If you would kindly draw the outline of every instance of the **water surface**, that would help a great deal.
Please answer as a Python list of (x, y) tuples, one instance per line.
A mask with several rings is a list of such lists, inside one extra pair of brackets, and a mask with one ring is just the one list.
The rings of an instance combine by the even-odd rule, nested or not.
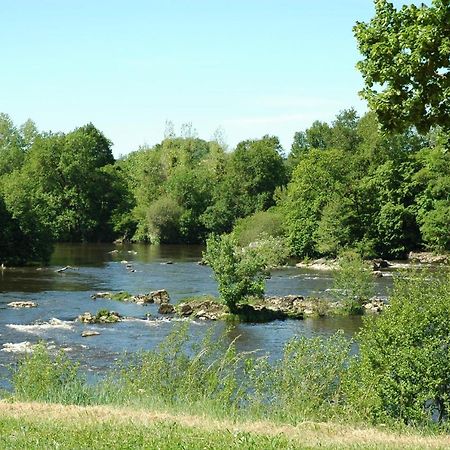
[[(56, 349), (63, 348), (87, 370), (100, 374), (125, 353), (154, 348), (167, 336), (179, 320), (171, 320), (157, 313), (157, 305), (142, 306), (103, 299), (91, 300), (91, 294), (100, 291), (127, 291), (133, 295), (166, 288), (175, 304), (184, 297), (209, 294), (217, 295), (217, 288), (210, 268), (198, 264), (203, 249), (199, 246), (166, 246), (94, 244), (61, 244), (56, 246), (50, 265), (44, 268), (33, 267), (10, 269), (0, 272), (0, 350), (6, 343), (35, 342), (44, 340)], [(336, 317), (332, 318), (277, 321), (265, 324), (230, 324), (193, 321), (190, 332), (194, 337), (202, 336), (208, 327), (213, 326), (231, 341), (238, 337), (237, 344), (239, 350), (257, 350), (278, 358), (286, 341), (296, 335), (313, 336), (329, 336), (341, 328), (348, 337), (354, 335), (361, 325), (360, 317)], [(332, 285), (332, 273), (290, 267), (274, 271), (266, 284), (266, 294), (281, 295), (293, 294), (326, 296)], [(114, 310), (131, 319), (116, 324), (90, 325), (73, 322), (76, 317), (86, 311), (96, 312), (103, 308)], [(15, 353), (0, 351), (0, 376), (7, 377), (6, 367), (18, 357)], [(15, 309), (7, 307), (7, 303), (21, 300), (38, 302), (38, 307), (30, 309)], [(385, 295), (392, 279), (386, 276), (377, 282), (378, 295)], [(98, 330), (101, 335), (87, 338), (80, 337), (84, 329)], [(67, 270), (58, 274), (57, 269), (72, 266)], [(151, 316), (150, 320), (145, 319), (148, 312)]]

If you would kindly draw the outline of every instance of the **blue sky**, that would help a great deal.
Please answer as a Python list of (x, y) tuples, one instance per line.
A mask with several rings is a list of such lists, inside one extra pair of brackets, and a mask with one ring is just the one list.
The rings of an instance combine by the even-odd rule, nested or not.
[(1, 51), (0, 90), (0, 111), (9, 114), (17, 125), (31, 117), (42, 130), (67, 131), (91, 121), (113, 141), (115, 155), (126, 154), (144, 144), (153, 145), (163, 138), (166, 120), (171, 120), (178, 131), (182, 123), (191, 122), (201, 138), (209, 139), (219, 127), (223, 130), (226, 142), (232, 148), (241, 140), (271, 134), (278, 135), (285, 149), (289, 149), (294, 132), (307, 128), (315, 120), (331, 121), (340, 110), (354, 106), (361, 114), (367, 109), (356, 93), (362, 88), (362, 79), (354, 67), (359, 57), (352, 31), (355, 21), (367, 21), (374, 13), (373, 0), (162, 0), (158, 1), (2, 0), (0, 11), (0, 47)]

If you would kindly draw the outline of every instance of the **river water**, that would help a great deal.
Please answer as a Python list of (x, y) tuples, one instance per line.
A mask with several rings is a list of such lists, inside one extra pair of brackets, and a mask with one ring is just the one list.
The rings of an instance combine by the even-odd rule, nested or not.
[[(125, 291), (136, 294), (166, 288), (174, 304), (184, 297), (208, 294), (217, 295), (217, 289), (210, 268), (199, 265), (202, 249), (198, 246), (150, 246), (137, 244), (118, 246), (110, 244), (58, 244), (49, 266), (44, 268), (29, 267), (0, 271), (0, 385), (7, 386), (8, 368), (18, 358), (17, 346), (12, 344), (45, 342), (56, 349), (63, 349), (85, 369), (93, 374), (102, 374), (126, 353), (154, 348), (169, 334), (177, 320), (172, 320), (157, 313), (157, 305), (139, 305), (103, 299), (91, 300), (91, 294), (100, 291)], [(286, 341), (296, 335), (313, 336), (329, 336), (341, 328), (347, 336), (351, 336), (362, 326), (359, 316), (278, 321), (264, 324), (228, 324), (193, 320), (190, 331), (194, 338), (203, 334), (210, 325), (224, 332), (230, 342), (239, 336), (236, 347), (243, 351), (259, 350), (273, 357), (279, 356)], [(272, 277), (266, 281), (266, 294), (281, 295), (293, 294), (327, 296), (327, 289), (332, 289), (332, 273), (287, 267), (272, 272)], [(103, 308), (116, 311), (131, 318), (117, 324), (90, 325), (73, 322), (76, 317), (86, 311), (94, 313)], [(387, 295), (392, 278), (384, 277), (377, 281), (377, 295)], [(9, 308), (7, 303), (22, 300), (37, 302), (37, 308)], [(80, 337), (84, 329), (100, 331), (100, 335), (86, 338)], [(72, 268), (60, 273), (55, 270), (68, 265)], [(146, 313), (151, 313), (151, 319), (146, 319)]]

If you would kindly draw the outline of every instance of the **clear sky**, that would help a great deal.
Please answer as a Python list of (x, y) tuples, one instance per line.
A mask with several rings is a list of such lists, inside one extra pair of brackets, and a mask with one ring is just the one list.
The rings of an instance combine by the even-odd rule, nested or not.
[(33, 119), (41, 130), (67, 131), (91, 121), (114, 143), (114, 155), (125, 154), (144, 144), (154, 145), (163, 138), (166, 120), (173, 121), (178, 132), (182, 123), (191, 122), (201, 138), (210, 139), (218, 127), (223, 129), (226, 141), (232, 149), (240, 140), (271, 134), (278, 135), (284, 147), (288, 151), (294, 132), (307, 128), (315, 120), (331, 121), (340, 110), (354, 106), (361, 114), (367, 109), (356, 93), (362, 88), (362, 79), (354, 67), (359, 57), (352, 31), (355, 21), (365, 21), (374, 15), (373, 0), (104, 0), (0, 0), (0, 111), (9, 114), (17, 125), (29, 118)]

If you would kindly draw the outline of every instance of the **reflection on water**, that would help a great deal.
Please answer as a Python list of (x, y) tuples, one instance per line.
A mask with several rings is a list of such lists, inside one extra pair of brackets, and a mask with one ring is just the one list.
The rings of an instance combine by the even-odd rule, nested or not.
[[(91, 294), (98, 291), (126, 291), (135, 294), (163, 288), (167, 289), (174, 303), (187, 296), (207, 294), (217, 295), (217, 289), (210, 268), (198, 264), (202, 253), (202, 246), (166, 246), (94, 244), (60, 244), (56, 248), (49, 267), (41, 268), (34, 267), (11, 269), (0, 272), (0, 350), (4, 344), (28, 341), (35, 343), (41, 340), (52, 343), (57, 348), (64, 348), (88, 370), (100, 372), (109, 367), (124, 353), (153, 348), (168, 335), (177, 321), (168, 320), (158, 314), (156, 305), (142, 306), (103, 299), (91, 300)], [(193, 322), (190, 332), (194, 337), (203, 335), (207, 328), (213, 326), (231, 342), (237, 338), (237, 349), (244, 351), (258, 350), (274, 357), (279, 357), (285, 342), (296, 335), (313, 336), (327, 336), (342, 328), (347, 336), (351, 336), (360, 328), (361, 320), (356, 317), (337, 317), (299, 321), (277, 321), (265, 324), (228, 324), (197, 321)], [(267, 294), (272, 295), (300, 294), (305, 295), (321, 295), (332, 286), (332, 274), (291, 267), (274, 271), (271, 279), (267, 280)], [(112, 325), (89, 325), (71, 322), (80, 314), (86, 311), (96, 312), (101, 308), (113, 309), (125, 316), (136, 318)], [(15, 309), (7, 307), (7, 302), (22, 300), (38, 302), (38, 307), (29, 309)], [(18, 357), (14, 353), (0, 351), (0, 377), (5, 374), (5, 366)], [(391, 279), (383, 278), (377, 283), (378, 294), (385, 295)], [(81, 337), (81, 332), (86, 329), (99, 331), (100, 335), (88, 338)], [(56, 270), (66, 266), (71, 267), (60, 274)], [(147, 313), (151, 314), (151, 320), (145, 320)]]

